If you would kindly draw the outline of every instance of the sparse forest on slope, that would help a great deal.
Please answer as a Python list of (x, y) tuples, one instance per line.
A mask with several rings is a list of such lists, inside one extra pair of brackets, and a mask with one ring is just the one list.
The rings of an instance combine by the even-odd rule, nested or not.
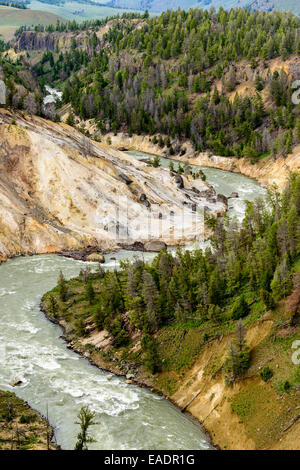
[[(297, 56), (300, 51), (299, 19), (289, 13), (256, 13), (238, 9), (227, 12), (221, 8), (218, 12), (198, 10), (167, 12), (156, 18), (140, 18), (111, 22), (103, 35), (98, 24), (89, 23), (89, 38), (84, 47), (80, 47), (79, 29), (83, 28), (75, 23), (55, 26), (55, 31), (48, 33), (54, 37), (72, 31), (71, 50), (63, 52), (54, 45), (51, 50), (47, 50), (33, 69), (41, 84), (55, 82), (63, 86), (63, 104), (71, 103), (74, 111), (82, 120), (95, 119), (101, 132), (126, 130), (129, 134), (164, 134), (182, 141), (189, 139), (193, 144), (196, 151), (208, 150), (218, 155), (244, 157), (254, 161), (267, 154), (286, 156), (300, 140), (299, 106), (292, 104), (292, 81), (298, 78)], [(20, 32), (18, 43), (26, 44), (26, 32)], [(179, 151), (168, 146), (171, 155)], [(161, 139), (158, 144), (165, 145)]]
[[(176, 257), (164, 251), (150, 264), (139, 261), (121, 264), (121, 270), (105, 271), (100, 267), (96, 274), (84, 269), (78, 277), (67, 282), (61, 273), (58, 286), (43, 297), (42, 308), (52, 320), (61, 323), (67, 331), (66, 337), (71, 346), (102, 367), (157, 387), (183, 407), (198, 392), (198, 404), (191, 408), (193, 414), (202, 420), (218, 407), (218, 420), (212, 415), (209, 426), (217, 443), (229, 448), (279, 448), (281, 440), (285, 441), (286, 433), (299, 419), (300, 368), (291, 361), (292, 344), (299, 336), (300, 275), (299, 270), (300, 176), (293, 175), (283, 194), (271, 191), (267, 210), (262, 200), (249, 204), (241, 228), (231, 221), (224, 224), (214, 219), (209, 220), (213, 228), (212, 249), (178, 252)], [(298, 448), (297, 429), (293, 428), (290, 445)], [(237, 425), (239, 436), (234, 432)]]
[[(162, 252), (151, 265), (139, 262), (124, 266), (121, 272), (101, 272), (96, 277), (99, 291), (96, 296), (91, 282), (86, 282), (89, 276), (85, 276), (82, 285), (86, 287), (86, 299), (92, 307), (92, 317), (98, 329), (107, 328), (113, 336), (116, 345), (126, 344), (129, 338), (124, 325), (123, 315), (130, 310), (130, 324), (146, 334), (151, 334), (170, 322), (192, 320), (200, 323), (211, 322), (216, 325), (245, 317), (251, 312), (248, 303), (255, 304), (258, 309), (272, 309), (277, 301), (288, 296), (293, 288), (291, 271), (295, 260), (300, 253), (299, 225), (300, 221), (300, 175), (293, 175), (282, 196), (275, 191), (269, 192), (269, 209), (265, 209), (263, 201), (259, 200), (254, 203), (249, 203), (242, 227), (239, 227), (236, 221), (228, 221), (224, 224), (220, 219), (211, 218), (207, 222), (215, 232), (211, 240), (213, 249), (179, 252), (175, 258), (169, 253)], [(66, 301), (67, 286), (61, 278), (60, 286), (55, 292), (59, 293), (61, 301)], [(83, 332), (86, 319), (84, 315), (81, 323)]]

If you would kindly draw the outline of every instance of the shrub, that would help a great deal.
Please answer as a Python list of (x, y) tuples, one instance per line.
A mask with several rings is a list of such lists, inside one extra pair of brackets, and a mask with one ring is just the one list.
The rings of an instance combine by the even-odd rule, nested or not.
[(206, 331), (203, 335), (203, 343), (207, 342), (209, 338), (209, 336), (207, 332)]
[(114, 346), (117, 347), (126, 346), (129, 342), (129, 338), (128, 333), (126, 330), (122, 329), (115, 338), (114, 341)]
[(119, 316), (114, 319), (109, 328), (109, 330), (114, 337), (114, 345), (115, 347), (119, 347), (124, 346), (128, 344), (129, 340), (128, 332), (123, 328), (122, 320), (123, 319)]
[(272, 295), (267, 291), (263, 289), (261, 289), (260, 292), (260, 296), (265, 305), (268, 310), (271, 309), (273, 309), (275, 304)]
[(19, 422), (22, 424), (28, 424), (34, 422), (36, 420), (36, 416), (33, 414), (26, 414), (28, 415), (22, 414), (20, 417)]
[(242, 294), (234, 303), (232, 309), (232, 319), (237, 320), (244, 317), (248, 315), (250, 310), (248, 305), (243, 295)]
[(284, 392), (289, 392), (291, 388), (291, 385), (289, 381), (287, 380), (286, 380), (280, 385), (280, 389)]
[(267, 382), (272, 378), (274, 374), (272, 369), (268, 366), (265, 366), (260, 373), (261, 378), (266, 382)]

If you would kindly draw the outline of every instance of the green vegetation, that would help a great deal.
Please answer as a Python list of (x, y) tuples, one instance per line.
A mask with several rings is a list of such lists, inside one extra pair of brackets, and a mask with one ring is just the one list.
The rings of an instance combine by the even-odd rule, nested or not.
[[(151, 373), (190, 367), (203, 345), (212, 338), (235, 331), (225, 367), (227, 384), (232, 382), (248, 369), (251, 362), (251, 356), (245, 340), (246, 328), (255, 322), (272, 305), (289, 295), (292, 290), (293, 263), (299, 253), (300, 248), (298, 227), (300, 218), (300, 175), (293, 175), (282, 196), (275, 190), (269, 192), (267, 209), (261, 200), (248, 204), (243, 224), (240, 228), (232, 219), (224, 223), (217, 219), (210, 219), (206, 222), (214, 231), (211, 242), (213, 248), (191, 252), (178, 249), (175, 257), (165, 251), (160, 253), (150, 265), (140, 260), (133, 263), (123, 263), (120, 270), (104, 272), (102, 268), (95, 275), (84, 270), (77, 279), (66, 282), (61, 274), (59, 284), (51, 293), (46, 294), (43, 300), (49, 314), (55, 311), (55, 318), (65, 319), (72, 324), (77, 335), (85, 336), (87, 325), (93, 323), (99, 331), (106, 329), (112, 336), (114, 350), (122, 348), (126, 357), (139, 362)], [(133, 331), (140, 331), (142, 349), (135, 353), (130, 352), (131, 336)], [(292, 300), (289, 312), (291, 324), (297, 322), (294, 309)], [(164, 360), (162, 364), (160, 353), (163, 348)]]
[(49, 449), (53, 450), (55, 447), (51, 441), (52, 431), (45, 419), (40, 416), (37, 412), (33, 410), (21, 399), (16, 397), (14, 393), (8, 392), (0, 391), (0, 450), (45, 450)]
[(39, 25), (46, 25), (55, 24), (58, 20), (62, 20), (58, 16), (48, 12), (44, 12), (26, 9), (18, 7), (6, 6), (0, 3), (0, 10), (1, 14), (0, 19), (0, 25), (10, 26), (14, 26), (16, 30), (19, 26), (24, 25), (32, 26)]
[(273, 377), (274, 373), (272, 369), (268, 366), (265, 366), (261, 372), (260, 375), (262, 379), (266, 382), (268, 382)]
[(83, 406), (80, 411), (78, 415), (79, 421), (75, 424), (79, 424), (81, 430), (77, 437), (77, 441), (75, 446), (75, 450), (80, 451), (84, 450), (88, 450), (87, 443), (92, 443), (96, 441), (90, 436), (89, 432), (89, 428), (94, 425), (99, 424), (94, 421), (95, 413), (90, 410), (88, 406)]
[[(78, 50), (75, 37), (70, 51), (58, 54), (45, 53), (41, 62), (35, 66), (35, 71), (41, 82), (65, 81), (63, 103), (71, 103), (76, 114), (82, 119), (95, 119), (101, 132), (127, 130), (130, 135), (134, 133), (161, 133), (181, 140), (190, 139), (197, 151), (208, 150), (216, 154), (243, 156), (253, 162), (266, 154), (285, 156), (300, 139), (299, 107), (293, 106), (291, 101), (293, 77), (287, 75), (284, 70), (271, 72), (268, 63), (271, 59), (280, 58), (284, 61), (294, 54), (299, 54), (300, 43), (297, 34), (300, 20), (290, 14), (275, 12), (271, 14), (236, 10), (228, 12), (221, 8), (217, 13), (198, 10), (166, 12), (159, 17), (149, 18), (137, 29), (135, 21), (126, 20), (115, 22), (101, 40), (96, 36), (97, 24), (93, 25), (89, 40), (90, 50)], [(236, 89), (241, 81), (249, 81), (249, 74), (238, 71), (243, 58), (250, 62), (255, 80), (255, 94), (238, 94)], [(69, 26), (58, 25), (57, 29), (75, 29), (80, 27), (70, 22)], [(176, 149), (169, 147), (171, 156)], [(54, 65), (49, 70), (49, 61)]]

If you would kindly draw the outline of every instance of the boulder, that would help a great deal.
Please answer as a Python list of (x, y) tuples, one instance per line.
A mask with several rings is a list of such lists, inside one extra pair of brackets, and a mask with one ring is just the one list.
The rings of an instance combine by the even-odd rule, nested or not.
[(9, 384), (13, 387), (15, 387), (21, 385), (23, 383), (22, 380), (17, 380), (12, 382)]
[(139, 200), (142, 202), (146, 200), (147, 200), (147, 198), (146, 194), (142, 193), (140, 196)]
[(134, 379), (134, 374), (129, 373), (126, 375), (126, 379), (129, 380)]
[(230, 196), (229, 195), (228, 199), (231, 198), (238, 198), (239, 196), (240, 195), (236, 192), (232, 192)]
[(207, 190), (200, 191), (199, 194), (201, 197), (205, 197), (206, 198), (211, 196), (212, 194), (211, 190), (207, 189)]
[(105, 263), (105, 256), (100, 253), (91, 253), (86, 257), (86, 261), (90, 261), (94, 262)]
[(145, 251), (150, 252), (159, 252), (166, 249), (167, 247), (166, 243), (162, 241), (158, 240), (153, 240), (145, 243), (144, 246)]
[(217, 194), (217, 201), (219, 202), (223, 202), (221, 203), (227, 204), (228, 200), (227, 202), (227, 197), (225, 195), (221, 194)]
[(133, 380), (126, 380), (125, 383), (128, 384), (133, 384)]

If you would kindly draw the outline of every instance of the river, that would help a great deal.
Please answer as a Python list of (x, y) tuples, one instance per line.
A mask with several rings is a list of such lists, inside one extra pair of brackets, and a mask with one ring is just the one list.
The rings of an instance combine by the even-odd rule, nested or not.
[[(221, 193), (228, 197), (233, 192), (237, 192), (240, 196), (237, 198), (230, 198), (228, 202), (228, 214), (232, 217), (236, 217), (240, 220), (242, 219), (245, 211), (245, 200), (252, 201), (259, 197), (265, 197), (266, 193), (266, 189), (261, 186), (257, 181), (240, 174), (222, 170), (194, 165), (189, 165), (191, 169), (198, 170), (201, 168), (207, 179), (206, 181), (215, 189), (216, 193)], [(140, 160), (144, 160), (149, 158), (149, 154), (139, 151), (127, 151), (127, 153)], [(163, 168), (168, 168), (171, 160), (160, 156), (160, 163)], [(175, 170), (178, 166), (178, 163), (172, 159)]]
[[(15, 380), (22, 380), (21, 386), (14, 389), (15, 393), (29, 403), (32, 407), (45, 414), (48, 405), (50, 423), (54, 426), (57, 443), (65, 449), (73, 449), (79, 427), (74, 424), (79, 408), (87, 403), (96, 413), (96, 420), (100, 423), (93, 427), (93, 435), (97, 442), (89, 447), (98, 449), (211, 449), (210, 441), (199, 425), (187, 416), (182, 414), (169, 402), (144, 388), (126, 384), (122, 378), (114, 377), (110, 382), (107, 378), (109, 374), (98, 369), (72, 351), (67, 349), (64, 341), (60, 338), (61, 329), (47, 320), (38, 308), (42, 295), (56, 285), (60, 269), (67, 279), (77, 275), (84, 263), (54, 255), (41, 255), (30, 257), (15, 258), (0, 266), (0, 389), (12, 390), (10, 383)], [(212, 169), (204, 169), (208, 182), (212, 184), (217, 191), (228, 195), (233, 191), (237, 191), (241, 197), (230, 202), (233, 212), (239, 217), (243, 211), (243, 200), (265, 195), (265, 191), (254, 181), (243, 176)], [(155, 254), (120, 251), (111, 255), (106, 255), (105, 267), (109, 269), (118, 265), (119, 260), (139, 256), (151, 259)], [(140, 158), (146, 155), (139, 152), (135, 155)]]

